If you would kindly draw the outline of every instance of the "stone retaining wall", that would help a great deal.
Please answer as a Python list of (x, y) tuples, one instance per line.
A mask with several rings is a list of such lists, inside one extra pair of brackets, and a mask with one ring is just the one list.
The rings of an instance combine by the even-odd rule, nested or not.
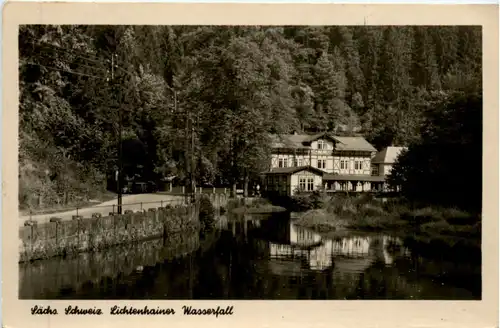
[[(174, 208), (162, 207), (156, 209), (152, 208), (147, 211), (105, 217), (85, 218), (75, 218), (70, 221), (61, 221), (21, 227), (19, 231), (19, 262), (23, 262), (41, 259), (45, 259), (55, 256), (72, 254), (89, 251), (95, 251), (118, 245), (162, 237), (175, 233), (199, 229), (198, 201), (196, 205), (180, 206)], [(229, 197), (224, 194), (207, 194), (217, 213), (221, 207), (226, 209)]]
[(66, 255), (88, 251), (95, 251), (116, 245), (125, 244), (150, 239), (157, 238), (182, 231), (198, 229), (199, 225), (197, 204), (182, 207), (150, 209), (148, 211), (96, 218), (86, 218), (69, 221), (51, 222), (43, 224), (23, 227), (19, 229), (19, 237), (20, 241), (19, 250), (20, 255), (19, 262), (49, 258), (60, 255)]

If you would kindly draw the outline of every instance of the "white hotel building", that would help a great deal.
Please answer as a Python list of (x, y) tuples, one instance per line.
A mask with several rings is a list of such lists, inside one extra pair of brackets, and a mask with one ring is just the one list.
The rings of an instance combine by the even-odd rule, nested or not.
[(349, 137), (333, 136), (327, 133), (322, 133), (313, 135), (296, 134), (288, 135), (272, 136), (273, 140), (270, 171), (264, 173), (265, 177), (264, 188), (266, 192), (284, 195), (291, 195), (301, 192), (309, 192), (320, 189), (324, 189), (328, 192), (341, 191), (350, 191), (357, 192), (386, 190), (385, 180), (392, 165), (403, 148), (399, 147), (389, 147), (379, 152), (367, 141), (362, 137)]

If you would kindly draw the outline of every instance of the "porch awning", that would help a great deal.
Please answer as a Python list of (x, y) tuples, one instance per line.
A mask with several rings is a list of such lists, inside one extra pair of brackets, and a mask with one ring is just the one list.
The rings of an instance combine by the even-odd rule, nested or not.
[(276, 168), (272, 168), (271, 171), (265, 172), (260, 173), (266, 175), (279, 174), (293, 174), (305, 170), (316, 173), (318, 175), (323, 175), (324, 173), (323, 171), (317, 168), (310, 166), (299, 166), (301, 167), (296, 167)]
[(326, 174), (323, 176), (323, 180), (328, 181), (356, 181), (377, 182), (384, 182), (385, 180), (385, 176), (360, 175), (350, 175), (330, 174)]

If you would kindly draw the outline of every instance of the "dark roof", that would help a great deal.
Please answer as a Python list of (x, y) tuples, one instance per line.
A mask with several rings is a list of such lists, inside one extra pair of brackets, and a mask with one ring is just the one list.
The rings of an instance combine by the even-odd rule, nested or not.
[(323, 180), (332, 181), (362, 181), (377, 182), (381, 182), (385, 181), (385, 177), (383, 176), (361, 175), (351, 175), (331, 174), (326, 174), (323, 176)]
[(319, 175), (323, 175), (324, 173), (325, 172), (317, 168), (310, 166), (299, 166), (301, 167), (296, 167), (276, 168), (272, 168), (271, 171), (265, 172), (263, 173), (266, 174), (292, 174), (305, 170), (312, 171), (318, 174)]
[(392, 146), (386, 148), (379, 152), (375, 155), (371, 162), (374, 164), (394, 164), (397, 158), (404, 149), (407, 149), (404, 147), (396, 147)]
[(310, 135), (305, 134), (279, 135), (271, 135), (272, 143), (272, 148), (285, 148), (306, 149), (310, 149), (309, 143), (323, 137), (330, 139), (336, 143), (336, 149), (347, 151), (366, 151), (375, 152), (376, 150), (371, 144), (362, 137), (349, 137), (333, 136), (326, 132)]
[(375, 152), (376, 148), (371, 145), (367, 140), (362, 137), (347, 137), (335, 136), (334, 139), (338, 141), (338, 143), (336, 147), (337, 150), (354, 151), (366, 151)]
[(275, 148), (295, 148), (300, 149), (298, 148), (306, 149), (310, 148), (309, 146), (302, 144), (306, 142), (310, 136), (308, 135), (271, 135), (272, 143), (272, 147)]

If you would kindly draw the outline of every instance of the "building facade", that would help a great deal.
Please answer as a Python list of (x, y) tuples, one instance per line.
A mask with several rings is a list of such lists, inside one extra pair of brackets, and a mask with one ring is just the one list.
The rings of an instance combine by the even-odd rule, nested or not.
[(300, 167), (280, 167), (265, 173), (264, 184), (265, 192), (268, 194), (292, 196), (300, 191), (307, 192), (312, 192), (319, 189), (322, 184), (323, 179), (323, 171), (310, 166), (302, 166)]
[(393, 166), (396, 161), (398, 157), (406, 148), (404, 147), (397, 147), (391, 146), (385, 148), (379, 152), (375, 155), (371, 162), (372, 168), (372, 175), (376, 176), (380, 176), (384, 178), (384, 182), (381, 186), (382, 191), (389, 191), (389, 187), (385, 181), (390, 174), (392, 170)]
[[(290, 195), (302, 192), (309, 192), (321, 189), (327, 192), (344, 191), (362, 192), (367, 191), (382, 191), (386, 189), (385, 180), (392, 164), (384, 161), (374, 163), (374, 159), (385, 159), (364, 137), (348, 137), (334, 136), (326, 133), (311, 135), (299, 134), (272, 136), (272, 149), (270, 170), (265, 173), (265, 189), (274, 193)], [(393, 154), (394, 149), (388, 153)], [(388, 147), (392, 148), (402, 148), (400, 147)], [(395, 158), (390, 157), (394, 162)]]

